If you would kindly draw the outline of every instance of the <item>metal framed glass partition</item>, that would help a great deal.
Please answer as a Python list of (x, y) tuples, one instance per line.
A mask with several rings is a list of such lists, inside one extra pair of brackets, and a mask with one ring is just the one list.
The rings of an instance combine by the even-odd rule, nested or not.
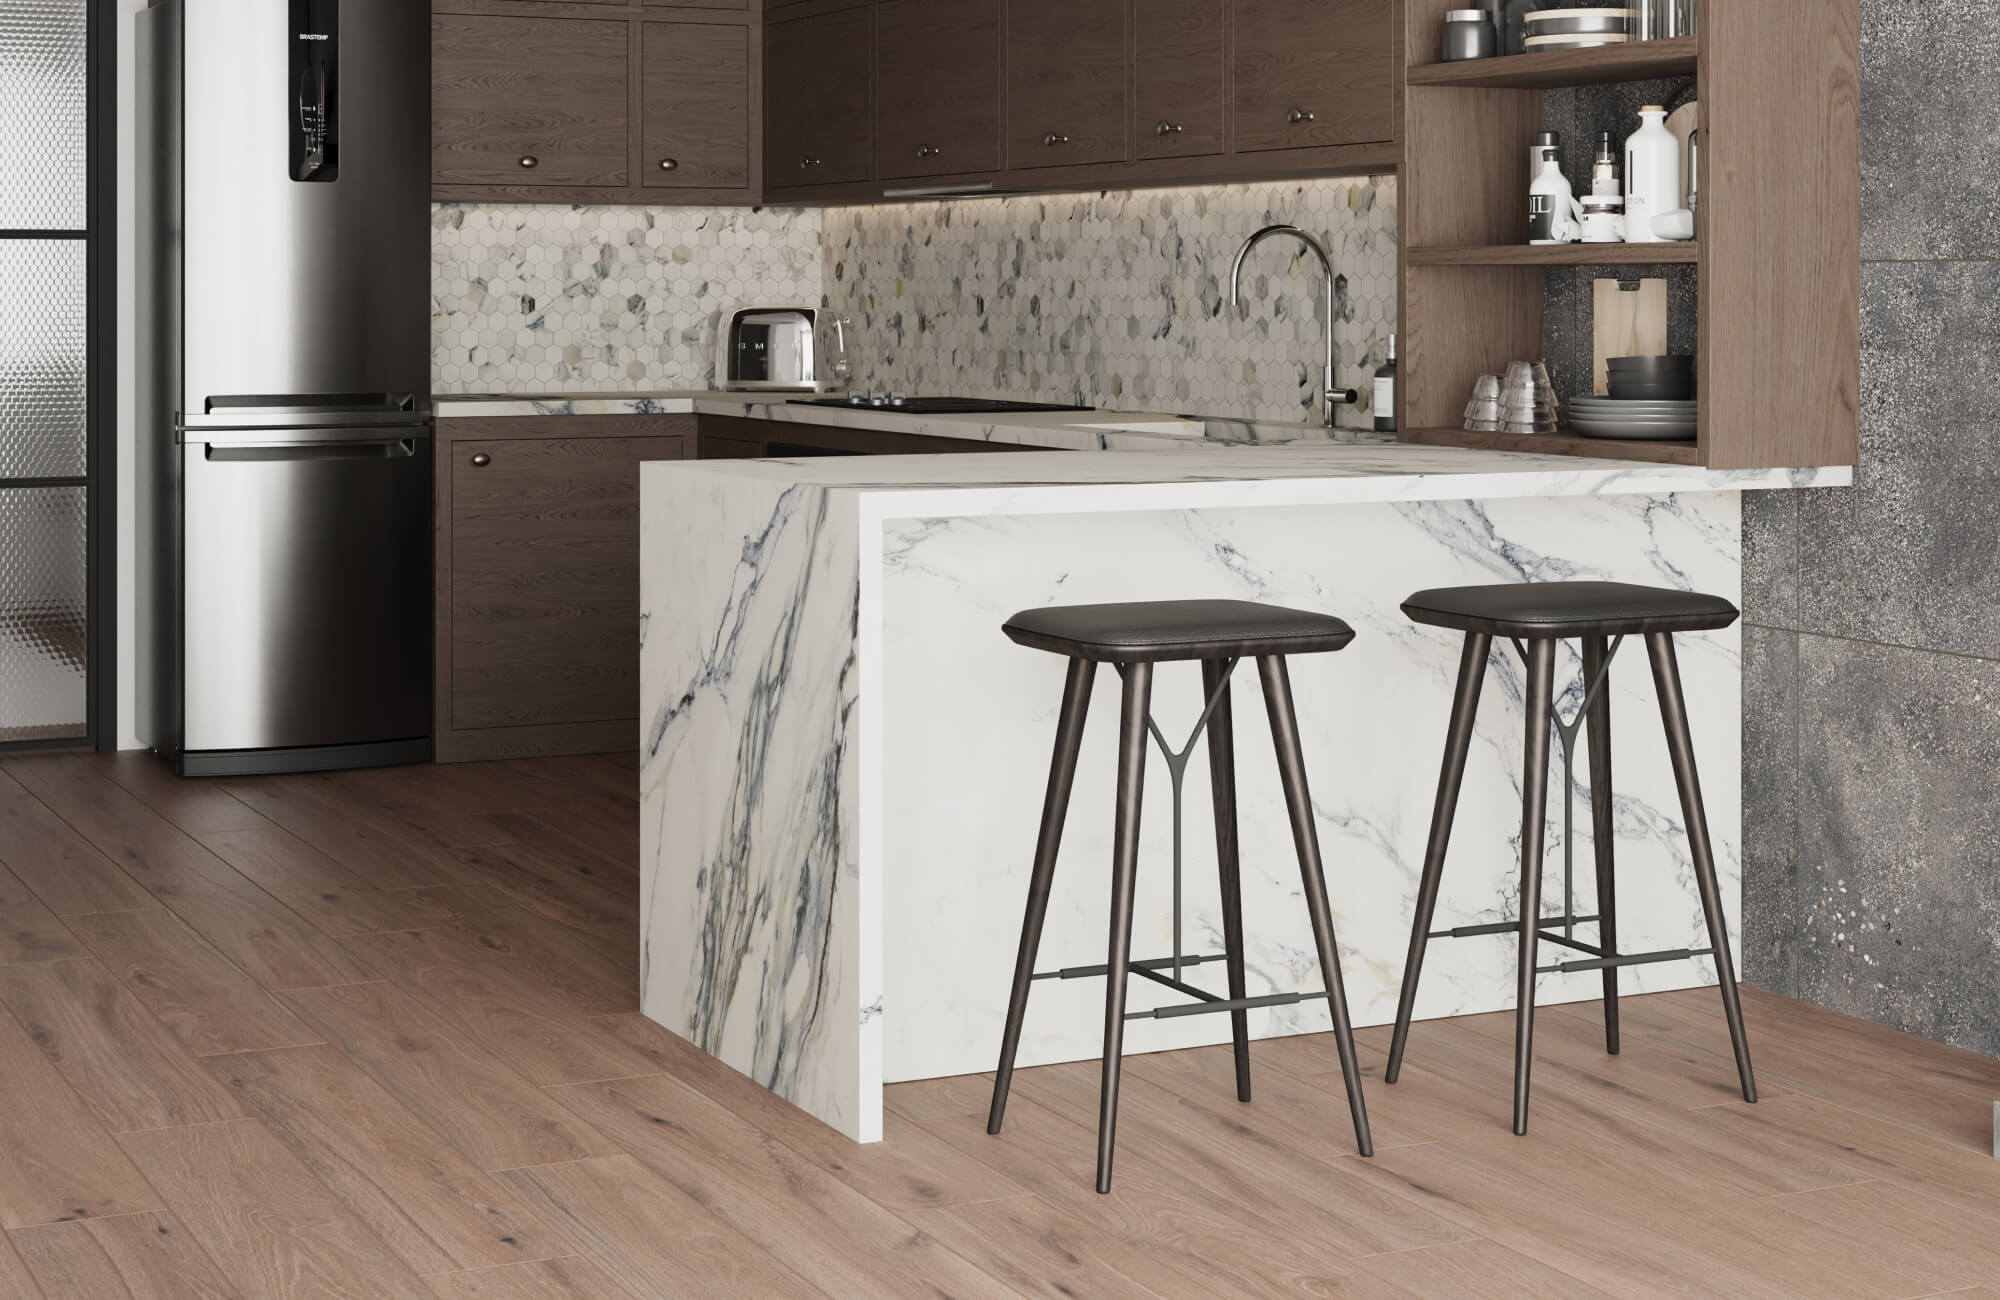
[(113, 151), (103, 137), (112, 113), (95, 101), (115, 80), (101, 73), (111, 42), (107, 0), (5, 0), (0, 5), (0, 747), (95, 741), (111, 715), (102, 699), (109, 600), (99, 598), (110, 556), (96, 541), (110, 534), (102, 428), (108, 427), (111, 357), (109, 177)]

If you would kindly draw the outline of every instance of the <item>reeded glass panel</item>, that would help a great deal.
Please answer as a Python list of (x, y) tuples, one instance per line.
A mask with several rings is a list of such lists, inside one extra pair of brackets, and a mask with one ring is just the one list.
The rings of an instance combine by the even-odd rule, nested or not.
[(80, 477), (86, 470), (86, 244), (80, 240), (0, 240), (0, 478)]
[(87, 663), (86, 490), (81, 487), (0, 489), (0, 742), (78, 736), (85, 731)]
[(85, 226), (86, 184), (87, 0), (0, 0), (0, 229), (81, 229)]

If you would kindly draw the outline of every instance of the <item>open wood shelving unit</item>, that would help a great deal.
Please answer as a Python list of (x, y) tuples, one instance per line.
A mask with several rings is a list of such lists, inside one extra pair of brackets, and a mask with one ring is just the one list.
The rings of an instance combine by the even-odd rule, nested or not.
[[(1408, 443), (1502, 449), (1729, 469), (1854, 464), (1858, 457), (1859, 319), (1859, 0), (1816, 0), (1810, 23), (1769, 0), (1702, 0), (1698, 37), (1446, 64), (1433, 62), (1445, 13), (1457, 0), (1405, 0), (1401, 209), (1399, 437)], [(1676, 265), (1697, 267), (1700, 433), (1695, 442), (1672, 443), (1475, 432), (1457, 428), (1475, 377), (1543, 354), (1544, 271), (1547, 267)], [(1543, 123), (1544, 91), (1688, 75), (1700, 82), (1702, 239), (1689, 243), (1531, 246), (1524, 242), (1528, 148)]]

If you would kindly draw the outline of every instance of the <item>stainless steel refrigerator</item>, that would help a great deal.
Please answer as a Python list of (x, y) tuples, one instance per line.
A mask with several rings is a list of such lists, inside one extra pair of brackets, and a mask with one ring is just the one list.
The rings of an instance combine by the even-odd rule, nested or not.
[(140, 139), (139, 700), (142, 737), (188, 775), (307, 770), (428, 760), (431, 754), (432, 466), (429, 384), (429, 6), (409, 0), (166, 0), (140, 12)]

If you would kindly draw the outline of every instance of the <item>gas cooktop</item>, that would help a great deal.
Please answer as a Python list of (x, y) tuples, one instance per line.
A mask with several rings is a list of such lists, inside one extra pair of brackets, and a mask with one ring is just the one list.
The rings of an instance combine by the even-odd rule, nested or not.
[(844, 397), (790, 398), (790, 404), (894, 411), (912, 414), (967, 414), (1089, 411), (1096, 408), (1083, 406), (955, 397), (919, 397), (896, 393), (857, 393)]

